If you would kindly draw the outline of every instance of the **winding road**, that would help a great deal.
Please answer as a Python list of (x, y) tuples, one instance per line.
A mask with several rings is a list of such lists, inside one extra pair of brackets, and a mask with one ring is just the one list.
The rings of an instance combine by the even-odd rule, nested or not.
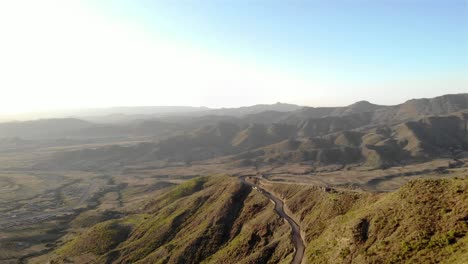
[(292, 264), (301, 264), (305, 250), (305, 246), (301, 236), (300, 229), (299, 225), (284, 211), (284, 205), (282, 200), (253, 183), (247, 182), (244, 177), (240, 177), (241, 182), (257, 190), (265, 196), (271, 201), (275, 204), (275, 210), (279, 216), (286, 220), (286, 222), (290, 225), (292, 232), (292, 239), (294, 246), (295, 250), (295, 254), (293, 259)]

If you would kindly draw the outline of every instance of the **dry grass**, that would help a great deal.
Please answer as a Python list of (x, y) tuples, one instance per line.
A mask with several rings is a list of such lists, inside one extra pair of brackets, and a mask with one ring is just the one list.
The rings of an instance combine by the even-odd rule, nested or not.
[(320, 188), (312, 187), (268, 183), (266, 187), (284, 197), (287, 205), (300, 221), (306, 237), (307, 245), (306, 254), (309, 263), (439, 263), (445, 261), (449, 263), (462, 263), (466, 258), (468, 223), (468, 178), (459, 179), (420, 179), (411, 181), (395, 192), (384, 194), (373, 194), (360, 192), (336, 191), (324, 192)]

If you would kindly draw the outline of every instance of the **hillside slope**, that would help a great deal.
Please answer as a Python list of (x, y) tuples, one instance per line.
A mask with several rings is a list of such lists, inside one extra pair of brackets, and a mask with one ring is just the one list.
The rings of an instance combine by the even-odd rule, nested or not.
[(343, 165), (360, 163), (370, 167), (385, 167), (433, 159), (439, 157), (456, 158), (458, 153), (468, 150), (468, 133), (467, 129), (468, 119), (468, 113), (458, 113), (446, 116), (429, 116), (416, 121), (409, 121), (393, 126), (380, 126), (375, 128), (365, 129), (346, 130), (321, 136), (284, 139), (278, 143), (241, 153), (233, 157), (240, 164), (252, 165), (253, 161), (257, 164), (265, 163), (272, 164), (279, 164), (303, 162), (308, 162), (316, 166), (331, 164), (338, 164)]
[(277, 184), (268, 187), (286, 200), (286, 204), (299, 221), (305, 233), (307, 246), (306, 257), (309, 263), (464, 263), (468, 257), (468, 179), (442, 179), (436, 180), (422, 179), (411, 181), (393, 193), (375, 194), (332, 190), (324, 191), (319, 188), (293, 185)]
[(292, 257), (293, 249), (290, 242), (288, 226), (274, 213), (272, 204), (258, 192), (252, 192), (250, 188), (240, 183), (238, 179), (214, 176), (198, 178), (187, 182), (158, 197), (148, 201), (141, 212), (122, 219), (104, 222), (92, 227), (56, 251), (55, 263), (63, 263), (69, 261), (78, 263), (84, 259), (91, 263), (284, 263), (288, 263)]
[(444, 115), (468, 109), (468, 93), (462, 94), (449, 94), (431, 98), (412, 99), (400, 104), (385, 106), (372, 104), (366, 101), (362, 101), (343, 107), (306, 107), (292, 112), (286, 117), (282, 117), (282, 119), (276, 121), (283, 121), (288, 123), (292, 123), (310, 119), (314, 119), (328, 117), (344, 117), (352, 115), (366, 114), (369, 115), (368, 123), (378, 124), (391, 123), (415, 120), (427, 115)]
[(444, 115), (468, 109), (468, 93), (463, 94), (449, 94), (432, 98), (412, 99), (401, 104), (376, 110), (374, 114), (374, 122), (378, 123), (413, 120), (428, 115)]
[[(141, 210), (122, 219), (103, 222), (90, 228), (57, 250), (53, 255), (54, 263), (79, 263), (84, 260), (90, 263), (290, 263), (293, 251), (289, 227), (274, 213), (272, 204), (260, 194), (241, 184), (238, 179), (219, 176), (197, 178), (183, 184), (162, 195), (148, 200)], [(395, 192), (382, 194), (318, 188), (311, 186), (264, 182), (262, 186), (284, 200), (288, 211), (301, 226), (306, 244), (305, 263), (462, 263), (468, 256), (468, 179), (422, 179), (411, 181)]]

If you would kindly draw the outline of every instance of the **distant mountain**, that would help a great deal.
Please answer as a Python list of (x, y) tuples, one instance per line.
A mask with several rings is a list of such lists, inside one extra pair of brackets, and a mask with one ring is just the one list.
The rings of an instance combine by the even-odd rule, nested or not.
[(162, 121), (157, 119), (147, 120), (141, 120), (123, 123), (111, 124), (96, 123), (73, 118), (67, 118), (63, 119), (45, 119), (30, 121), (0, 123), (0, 139), (17, 138), (28, 140), (74, 139), (83, 139), (128, 138), (138, 137), (155, 138), (163, 136), (175, 135), (178, 131), (182, 131), (186, 127), (176, 123)]
[(273, 105), (257, 105), (249, 107), (234, 108), (214, 110), (208, 110), (208, 108), (182, 107), (120, 107), (104, 109), (90, 110), (84, 110), (78, 114), (83, 114), (83, 118), (56, 118), (27, 121), (20, 121), (0, 123), (0, 138), (17, 137), (27, 139), (43, 139), (69, 137), (74, 138), (132, 137), (137, 136), (158, 136), (171, 133), (177, 134), (181, 132), (193, 130), (202, 126), (213, 125), (219, 122), (228, 121), (236, 123), (245, 123), (249, 121), (245, 120), (238, 120), (244, 116), (254, 113), (259, 113), (267, 109), (275, 109), (275, 113), (284, 113), (282, 111), (287, 111), (300, 108), (299, 106), (278, 103)]
[(86, 109), (67, 113), (68, 115), (75, 116), (82, 119), (100, 123), (120, 123), (145, 119), (152, 119), (164, 116), (185, 115), (189, 115), (193, 113), (204, 112), (210, 109), (206, 107), (174, 106), (141, 106), (139, 107), (116, 107), (97, 109)]
[(373, 120), (378, 123), (413, 120), (426, 115), (443, 115), (468, 109), (468, 93), (464, 94), (453, 94), (445, 95), (429, 99), (424, 98), (422, 99), (413, 99), (399, 105), (394, 106), (390, 106), (376, 110), (374, 114)]
[(260, 164), (278, 164), (308, 162), (316, 166), (335, 164), (341, 165), (360, 164), (373, 168), (382, 168), (397, 165), (425, 161), (439, 157), (456, 158), (458, 154), (468, 150), (468, 113), (460, 112), (445, 116), (434, 116), (424, 117), (416, 121), (407, 121), (395, 125), (363, 126), (361, 122), (366, 122), (366, 115), (357, 115), (311, 119), (298, 125), (282, 124), (253, 124), (246, 126), (225, 122), (199, 128), (191, 132), (167, 138), (155, 143), (126, 147), (115, 146), (86, 150), (80, 150), (59, 154), (53, 163), (76, 169), (83, 168), (99, 168), (134, 164), (154, 160), (176, 161), (187, 163), (229, 155), (234, 155), (232, 161), (237, 164), (251, 165), (255, 163)]
[[(141, 137), (147, 141), (153, 141), (143, 147), (139, 146), (99, 149), (61, 155), (61, 166), (83, 164), (79, 159), (83, 159), (88, 166), (107, 166), (111, 164), (132, 164), (143, 161), (158, 160), (190, 162), (230, 155), (236, 155), (259, 149), (265, 153), (256, 152), (255, 159), (261, 162), (269, 163), (300, 162), (305, 161), (320, 164), (338, 163), (343, 164), (356, 163), (364, 163), (372, 167), (384, 167), (390, 165), (421, 161), (443, 156), (453, 157), (453, 151), (468, 151), (468, 136), (466, 132), (466, 124), (468, 117), (468, 94), (442, 96), (430, 99), (417, 99), (393, 106), (382, 106), (363, 101), (344, 107), (311, 108), (307, 107), (290, 111), (298, 106), (281, 104), (271, 105), (259, 105), (245, 108), (225, 109), (219, 113), (228, 113), (241, 116), (218, 115), (212, 110), (207, 111), (208, 115), (170, 116), (157, 119), (141, 120), (119, 124), (97, 124), (76, 119), (59, 119), (0, 124), (0, 137), (17, 137), (26, 139), (53, 138), (87, 139), (113, 137), (132, 138)], [(283, 142), (291, 142), (297, 141), (295, 149), (290, 146), (285, 150)], [(281, 109), (287, 112), (271, 110), (254, 112), (272, 108)], [(266, 150), (273, 149), (273, 153)]]
[(467, 128), (468, 114), (461, 113), (447, 116), (433, 116), (425, 117), (417, 121), (410, 121), (391, 126), (380, 126), (375, 128), (351, 130), (345, 130), (333, 133), (323, 133), (315, 132), (313, 137), (300, 137), (293, 139), (284, 137), (280, 142), (257, 149), (242, 153), (232, 158), (242, 164), (252, 164), (245, 159), (259, 163), (279, 163), (310, 162), (316, 165), (339, 164), (343, 165), (356, 163), (360, 163), (372, 167), (383, 167), (427, 160), (438, 157), (454, 158), (458, 154), (468, 150), (468, 133)]
[(386, 106), (377, 105), (370, 103), (366, 101), (360, 101), (355, 103), (348, 106), (342, 107), (305, 107), (295, 111), (278, 121), (291, 123), (298, 122), (309, 119), (315, 119), (327, 117), (339, 117), (373, 112), (377, 110), (386, 108)]
[(340, 116), (370, 112), (376, 111), (374, 110), (385, 108), (385, 106), (373, 104), (367, 101), (360, 101), (346, 107), (337, 109), (331, 114)]
[(413, 99), (401, 104), (392, 106), (385, 106), (372, 104), (366, 101), (361, 101), (345, 107), (321, 107), (317, 108), (309, 107), (305, 107), (292, 113), (278, 121), (291, 122), (295, 122), (312, 118), (321, 118), (329, 116), (345, 116), (364, 113), (372, 113), (371, 123), (383, 123), (413, 120), (425, 115), (443, 115), (468, 109), (468, 94), (454, 94), (450, 95), (446, 95), (429, 99)]
[(94, 112), (94, 115), (102, 115), (105, 111), (109, 114), (122, 114), (133, 115), (137, 114), (146, 115), (158, 115), (169, 114), (188, 113), (192, 112), (205, 111), (210, 109), (206, 107), (177, 106), (137, 106), (139, 107), (131, 106), (128, 107), (113, 107), (109, 108), (101, 109), (88, 110), (89, 113)]
[(255, 114), (267, 111), (284, 112), (288, 112), (297, 110), (303, 107), (297, 105), (291, 104), (279, 103), (274, 104), (261, 104), (250, 106), (235, 108), (225, 108), (209, 110), (207, 112), (212, 115), (220, 115), (235, 116), (239, 117), (248, 115)]
[(224, 108), (216, 109), (205, 107), (175, 106), (147, 106), (98, 108), (84, 109), (68, 110), (28, 114), (20, 114), (13, 116), (4, 116), (0, 115), (0, 120), (31, 120), (40, 118), (43, 119), (57, 119), (65, 117), (75, 118), (98, 123), (125, 123), (137, 120), (161, 118), (174, 117), (182, 117), (220, 116), (224, 116), (241, 117), (246, 115), (259, 113), (265, 111), (287, 112), (296, 110), (302, 107), (294, 104), (277, 103), (275, 104), (263, 104), (234, 108)]
[[(234, 108), (225, 108), (215, 109), (204, 107), (121, 107), (104, 109), (100, 111), (94, 110), (90, 111), (86, 110), (88, 114), (89, 112), (94, 114), (85, 116), (81, 114), (81, 118), (97, 122), (122, 122), (134, 120), (151, 119), (159, 118), (171, 120), (190, 120), (194, 117), (211, 117), (226, 116), (239, 118), (268, 111), (282, 113), (294, 111), (302, 108), (303, 107), (293, 104), (278, 103), (274, 104), (263, 104)], [(105, 111), (106, 115), (102, 115)], [(97, 114), (101, 112), (101, 116)]]
[[(360, 101), (348, 106), (340, 107), (303, 107), (298, 105), (282, 103), (270, 104), (261, 104), (236, 108), (229, 108), (211, 109), (206, 107), (164, 106), (120, 107), (93, 109), (70, 110), (66, 111), (50, 113), (41, 113), (33, 115), (28, 115), (18, 116), (19, 120), (39, 118), (47, 119), (56, 118), (71, 117), (97, 123), (126, 123), (138, 120), (168, 118), (186, 118), (208, 116), (226, 116), (249, 119), (254, 122), (271, 122), (290, 122), (312, 118), (320, 118), (330, 116), (344, 116), (369, 112), (373, 112), (373, 123), (380, 123), (407, 120), (417, 118), (423, 115), (446, 114), (463, 110), (468, 108), (468, 93), (464, 94), (455, 94), (445, 95), (429, 99), (413, 99), (399, 105), (387, 106), (373, 104), (367, 101)], [(13, 120), (12, 116), (4, 117), (0, 116), (0, 120)]]
[(89, 122), (78, 119), (72, 118), (65, 118), (61, 119), (45, 119), (30, 121), (18, 122), (14, 122), (0, 123), (0, 138), (7, 138), (14, 137), (28, 139), (48, 138), (61, 137), (66, 137), (71, 134), (75, 131), (91, 127), (93, 124)]

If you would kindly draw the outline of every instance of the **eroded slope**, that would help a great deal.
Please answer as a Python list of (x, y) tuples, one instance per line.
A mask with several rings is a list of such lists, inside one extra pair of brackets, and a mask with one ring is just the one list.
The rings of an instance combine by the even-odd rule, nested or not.
[(270, 185), (269, 188), (285, 199), (290, 210), (298, 218), (306, 237), (306, 256), (308, 263), (461, 263), (468, 258), (468, 185), (468, 179), (441, 179), (437, 180), (421, 179), (411, 181), (394, 193), (379, 194), (334, 190), (324, 190), (320, 188), (281, 184)]
[[(187, 182), (145, 204), (142, 213), (129, 216), (125, 218), (101, 223), (93, 227), (55, 251), (55, 261), (59, 263), (67, 261), (78, 262), (84, 260), (93, 263), (277, 263), (281, 262), (288, 263), (292, 257), (293, 249), (290, 239), (290, 228), (274, 213), (272, 204), (260, 194), (252, 191), (249, 187), (241, 184), (237, 178), (215, 177), (198, 178)], [(106, 244), (106, 249), (101, 245)]]

